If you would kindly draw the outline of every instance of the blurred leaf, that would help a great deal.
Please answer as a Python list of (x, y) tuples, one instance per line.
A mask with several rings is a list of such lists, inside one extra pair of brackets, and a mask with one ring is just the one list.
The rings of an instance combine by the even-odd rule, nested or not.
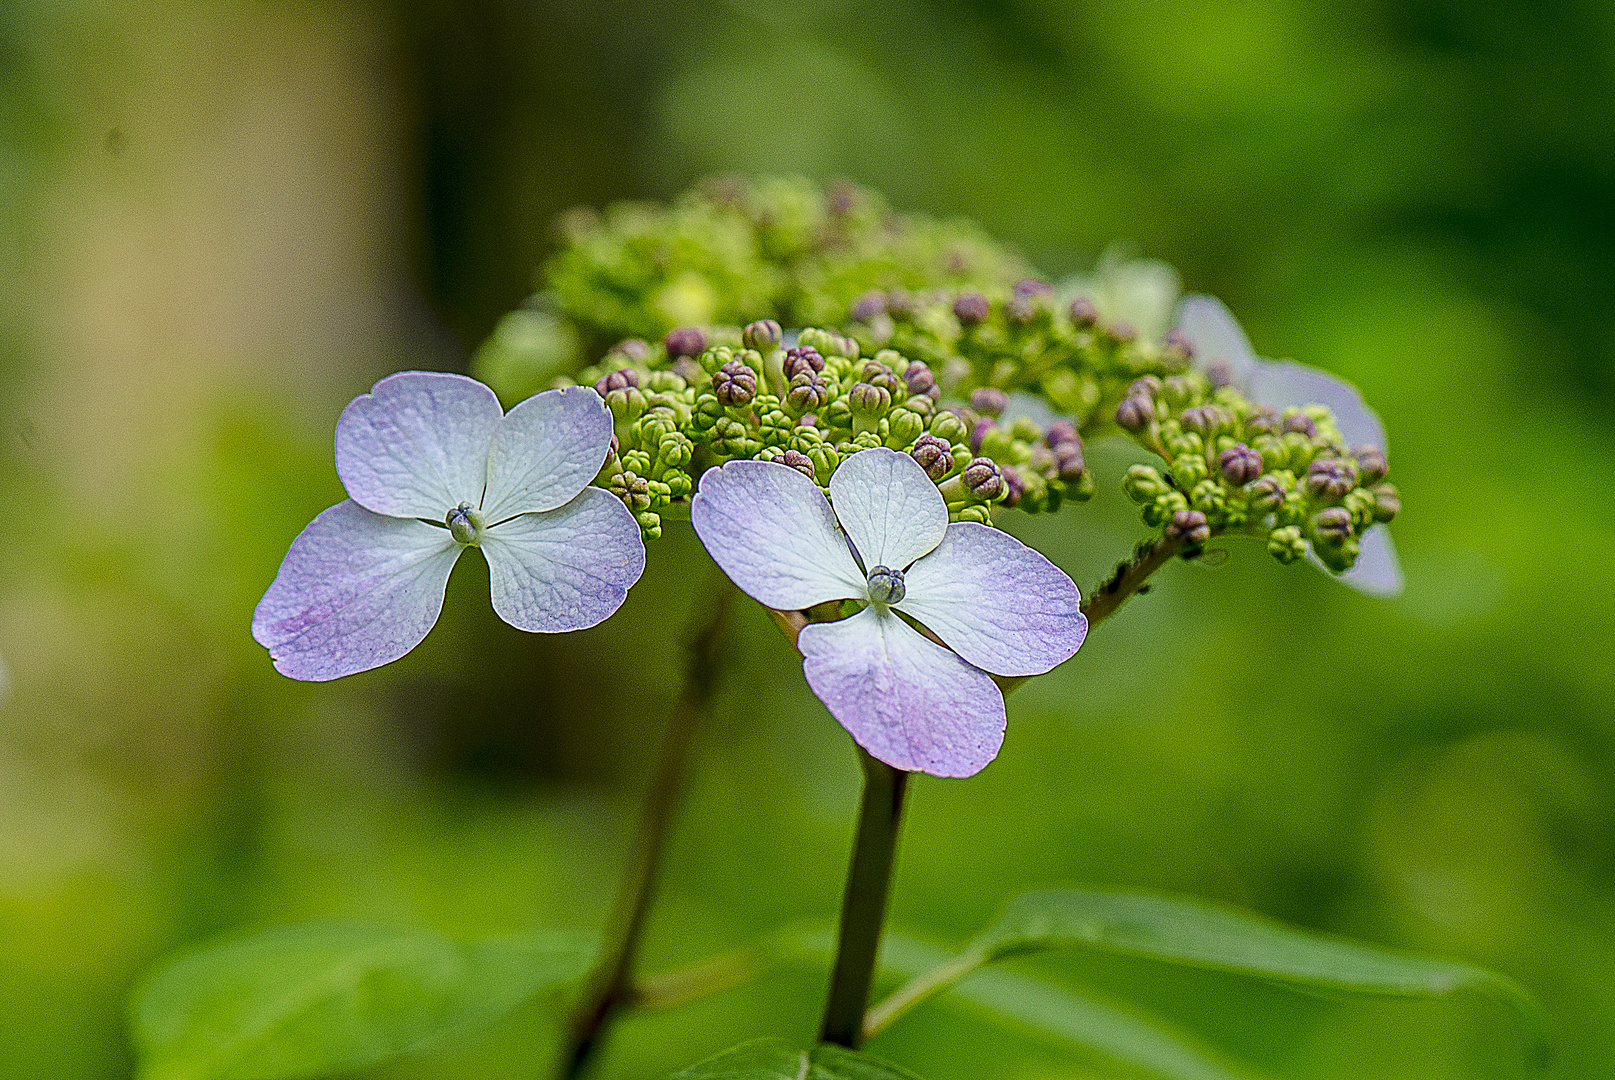
[(365, 1066), (424, 1045), (448, 1033), (492, 1023), (544, 989), (582, 976), (591, 952), (582, 943), (509, 936), (464, 945), (434, 931), (322, 922), (284, 926), (184, 955), (154, 972), (137, 994), (133, 1014), (134, 1039), (142, 1057), (141, 1080), (256, 1080), (323, 1075)]
[(865, 1054), (824, 1043), (806, 1051), (783, 1039), (762, 1039), (742, 1044), (671, 1076), (667, 1080), (917, 1080), (908, 1071)]
[(870, 1014), (870, 1026), (877, 1031), (909, 1007), (950, 986), (983, 965), (1011, 955), (1061, 946), (1080, 945), (1166, 962), (1230, 971), (1309, 989), (1349, 993), (1413, 997), (1441, 997), (1466, 987), (1491, 993), (1513, 1008), (1526, 1032), (1534, 1055), (1544, 1055), (1546, 1039), (1539, 1007), (1529, 993), (1506, 977), (1465, 963), (1404, 954), (1289, 927), (1253, 913), (1200, 899), (1073, 888), (1027, 893), (1012, 900), (998, 920), (954, 958), (912, 980)]
[[(980, 971), (953, 991), (953, 997), (967, 1002), (995, 1018), (1031, 1027), (1035, 1031), (1094, 1051), (1117, 1062), (1124, 1063), (1163, 1080), (1249, 1080), (1256, 1074), (1221, 1063), (1211, 1052), (1155, 1020), (1142, 1017), (1031, 976), (1007, 971)], [(882, 946), (882, 965), (908, 973), (927, 971), (948, 960), (943, 950), (910, 938), (888, 934)]]

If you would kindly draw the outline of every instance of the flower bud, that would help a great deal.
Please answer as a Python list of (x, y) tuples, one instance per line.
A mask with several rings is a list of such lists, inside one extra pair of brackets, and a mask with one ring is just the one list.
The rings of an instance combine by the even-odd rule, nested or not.
[(1283, 502), (1288, 492), (1280, 477), (1273, 475), (1259, 477), (1249, 488), (1249, 506), (1254, 513), (1263, 514), (1275, 511)]
[(864, 361), (861, 369), (862, 381), (887, 390), (894, 400), (907, 396), (906, 380), (899, 378), (887, 365), (876, 360)]
[(603, 398), (613, 390), (620, 390), (638, 386), (639, 381), (637, 371), (632, 368), (623, 368), (611, 372), (597, 380), (594, 385), (598, 394)]
[(955, 465), (950, 444), (945, 440), (931, 434), (922, 434), (916, 439), (909, 454), (921, 466), (933, 483), (939, 483), (953, 471)]
[(998, 465), (989, 458), (977, 457), (971, 460), (961, 475), (964, 489), (972, 497), (981, 501), (993, 501), (1004, 491), (1004, 482)]
[(977, 420), (972, 427), (969, 440), (969, 444), (974, 452), (980, 453), (982, 444), (987, 435), (997, 427), (996, 423), (992, 418), (984, 417)]
[(1302, 412), (1298, 412), (1284, 418), (1282, 424), (1282, 432), (1287, 433), (1299, 433), (1310, 439), (1316, 436), (1317, 430), (1315, 421), (1309, 416)]
[(1342, 507), (1330, 507), (1318, 512), (1312, 519), (1312, 529), (1314, 537), (1327, 543), (1340, 543), (1352, 535), (1352, 522), (1350, 512)]
[(1080, 442), (1066, 442), (1059, 445), (1054, 452), (1057, 477), (1068, 482), (1080, 480), (1086, 472), (1085, 462)]
[(1274, 529), (1270, 535), (1267, 547), (1269, 552), (1281, 563), (1287, 565), (1303, 557), (1307, 548), (1299, 527), (1293, 525)]
[(954, 411), (942, 410), (933, 415), (929, 428), (931, 433), (939, 438), (952, 444), (968, 443), (969, 430), (964, 421)]
[(873, 290), (862, 295), (851, 307), (850, 316), (850, 321), (866, 323), (878, 316), (886, 312), (886, 296), (878, 290)]
[(1005, 492), (1004, 505), (1014, 507), (1019, 504), (1026, 489), (1026, 485), (1018, 470), (1014, 466), (1005, 465), (1000, 467), (1000, 472), (1003, 480)]
[(826, 361), (815, 347), (808, 345), (794, 347), (786, 351), (783, 366), (785, 377), (790, 380), (803, 370), (809, 371), (816, 375), (825, 371)]
[(1310, 463), (1303, 485), (1309, 494), (1316, 498), (1324, 500), (1337, 500), (1343, 497), (1356, 486), (1357, 480), (1356, 464), (1349, 459), (1319, 458)]
[(831, 477), (842, 459), (838, 451), (830, 445), (821, 443), (806, 451), (815, 468), (815, 477), (820, 486), (827, 486)]
[(1225, 479), (1232, 485), (1242, 486), (1257, 479), (1263, 473), (1263, 461), (1260, 454), (1242, 442), (1222, 451), (1218, 459), (1220, 469)]
[(1189, 500), (1192, 507), (1209, 515), (1220, 515), (1226, 507), (1226, 498), (1222, 486), (1214, 480), (1206, 479), (1196, 484), (1190, 492)]
[(669, 332), (664, 339), (664, 346), (668, 357), (672, 359), (683, 356), (696, 357), (705, 351), (707, 343), (705, 333), (698, 328), (680, 328)]
[(628, 338), (621, 341), (611, 349), (608, 358), (615, 356), (630, 363), (643, 361), (648, 357), (650, 350), (649, 345), (641, 338)]
[(1075, 426), (1070, 421), (1057, 419), (1050, 423), (1045, 433), (1045, 442), (1051, 448), (1056, 448), (1065, 443), (1075, 443), (1080, 447), (1081, 441)]
[(712, 376), (711, 383), (713, 391), (719, 402), (726, 406), (745, 406), (751, 403), (756, 393), (756, 374), (748, 367), (736, 360), (729, 360)]
[(1386, 456), (1380, 448), (1371, 444), (1356, 444), (1350, 450), (1356, 461), (1362, 483), (1372, 485), (1383, 479), (1388, 472), (1388, 464)]
[(892, 449), (906, 449), (925, 431), (926, 421), (924, 417), (906, 407), (898, 407), (891, 410), (886, 416), (887, 430), (885, 444)]
[(784, 337), (779, 323), (771, 319), (765, 319), (752, 322), (746, 326), (742, 332), (742, 339), (745, 347), (765, 354), (778, 347)]
[(786, 397), (786, 404), (789, 410), (799, 415), (821, 409), (829, 402), (829, 388), (812, 370), (803, 370), (792, 378)]
[(1079, 296), (1071, 301), (1068, 311), (1072, 323), (1078, 328), (1085, 329), (1095, 326), (1099, 318), (1099, 314), (1093, 302), (1087, 296)]
[(862, 382), (854, 384), (849, 394), (849, 406), (855, 417), (860, 416), (870, 419), (877, 419), (885, 414), (891, 405), (891, 395), (885, 388)]
[(470, 507), (468, 503), (462, 503), (446, 513), (445, 522), (453, 539), (461, 545), (470, 546), (478, 545), (485, 526), (483, 515), (477, 510)]
[(1155, 417), (1154, 401), (1146, 395), (1133, 395), (1122, 400), (1117, 407), (1115, 417), (1118, 426), (1126, 431), (1136, 433), (1148, 427)]
[(1177, 457), (1170, 466), (1170, 472), (1178, 487), (1185, 490), (1191, 489), (1207, 478), (1209, 471), (1204, 457), (1197, 453), (1186, 453)]
[(907, 392), (911, 396), (925, 395), (934, 401), (940, 399), (940, 390), (937, 386), (934, 375), (928, 366), (920, 360), (910, 361), (903, 373)]
[(1124, 320), (1116, 320), (1105, 324), (1102, 328), (1103, 333), (1117, 343), (1130, 343), (1136, 339), (1137, 332), (1132, 323)]
[(990, 313), (990, 304), (986, 297), (977, 293), (966, 293), (959, 296), (953, 304), (953, 313), (963, 326), (970, 327), (985, 321)]
[(1381, 523), (1387, 523), (1393, 520), (1400, 511), (1401, 507), (1398, 489), (1394, 485), (1386, 483), (1377, 485), (1372, 490), (1375, 498), (1374, 521)]
[[(1192, 358), (1194, 351), (1193, 342), (1181, 327), (1173, 327), (1163, 336), (1162, 343), (1164, 348), (1186, 359)], [(1226, 381), (1219, 385), (1228, 385)]]
[(1204, 545), (1210, 538), (1210, 530), (1205, 514), (1197, 510), (1179, 510), (1173, 514), (1171, 520), (1166, 529), (1166, 535), (1174, 539), (1181, 539), (1187, 547), (1194, 548)]
[(970, 400), (971, 407), (977, 411), (996, 418), (1008, 405), (1008, 396), (1002, 390), (991, 387), (981, 387), (972, 392)]
[(889, 605), (900, 603), (906, 595), (903, 571), (878, 565), (870, 569), (867, 579), (867, 595), (872, 602)]
[(800, 471), (810, 479), (816, 481), (816, 472), (814, 463), (809, 456), (788, 448), (778, 460), (782, 464)]
[(1243, 426), (1247, 438), (1263, 434), (1272, 435), (1279, 433), (1280, 423), (1276, 411), (1270, 405), (1260, 405), (1244, 419)]

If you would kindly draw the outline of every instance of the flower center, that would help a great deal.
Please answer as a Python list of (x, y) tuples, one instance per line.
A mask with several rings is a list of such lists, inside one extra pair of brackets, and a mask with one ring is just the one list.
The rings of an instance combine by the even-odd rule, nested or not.
[(869, 599), (874, 602), (889, 605), (901, 602), (906, 594), (903, 571), (877, 565), (868, 573), (867, 586)]
[(448, 511), (444, 521), (456, 543), (467, 546), (478, 546), (484, 527), (484, 519), (482, 514), (467, 503), (462, 504)]

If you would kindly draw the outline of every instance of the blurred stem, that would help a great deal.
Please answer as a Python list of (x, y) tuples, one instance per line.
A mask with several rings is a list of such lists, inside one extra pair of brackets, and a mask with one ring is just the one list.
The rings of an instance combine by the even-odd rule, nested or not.
[(715, 587), (701, 589), (696, 604), (706, 604), (705, 617), (689, 641), (682, 686), (668, 724), (657, 769), (645, 801), (627, 874), (619, 887), (603, 937), (602, 953), (585, 980), (567, 1042), (557, 1070), (558, 1078), (580, 1077), (614, 1013), (633, 998), (633, 965), (660, 874), (662, 858), (687, 771), (689, 751), (696, 730), (709, 710), (719, 668), (719, 649), (735, 589), (720, 572)]
[(877, 760), (860, 748), (859, 754), (865, 778), (856, 839), (842, 907), (835, 962), (820, 1037), (822, 1041), (856, 1049), (862, 1044), (864, 1020), (871, 990), (893, 868), (908, 774)]
[(1131, 596), (1140, 590), (1150, 576), (1183, 550), (1183, 540), (1163, 536), (1154, 541), (1140, 544), (1132, 558), (1119, 564), (1111, 577), (1098, 587), (1081, 606), (1082, 613), (1087, 617), (1090, 630), (1118, 609)]

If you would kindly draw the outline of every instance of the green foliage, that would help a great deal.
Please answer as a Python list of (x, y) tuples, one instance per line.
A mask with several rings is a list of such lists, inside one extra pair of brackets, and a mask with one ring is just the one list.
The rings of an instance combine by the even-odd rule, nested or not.
[(866, 1054), (827, 1044), (818, 1045), (805, 1051), (788, 1041), (777, 1039), (762, 1039), (742, 1044), (670, 1076), (667, 1080), (916, 1080), (912, 1073)]
[(589, 951), (581, 942), (511, 936), (464, 944), (432, 931), (332, 922), (314, 922), (280, 927), (181, 956), (155, 971), (135, 997), (132, 1019), (134, 1039), (141, 1053), (141, 1080), (265, 1080), (320, 1076), (361, 1067), (425, 1046), (447, 1034), (492, 1023), (543, 990), (579, 978), (589, 962)]

